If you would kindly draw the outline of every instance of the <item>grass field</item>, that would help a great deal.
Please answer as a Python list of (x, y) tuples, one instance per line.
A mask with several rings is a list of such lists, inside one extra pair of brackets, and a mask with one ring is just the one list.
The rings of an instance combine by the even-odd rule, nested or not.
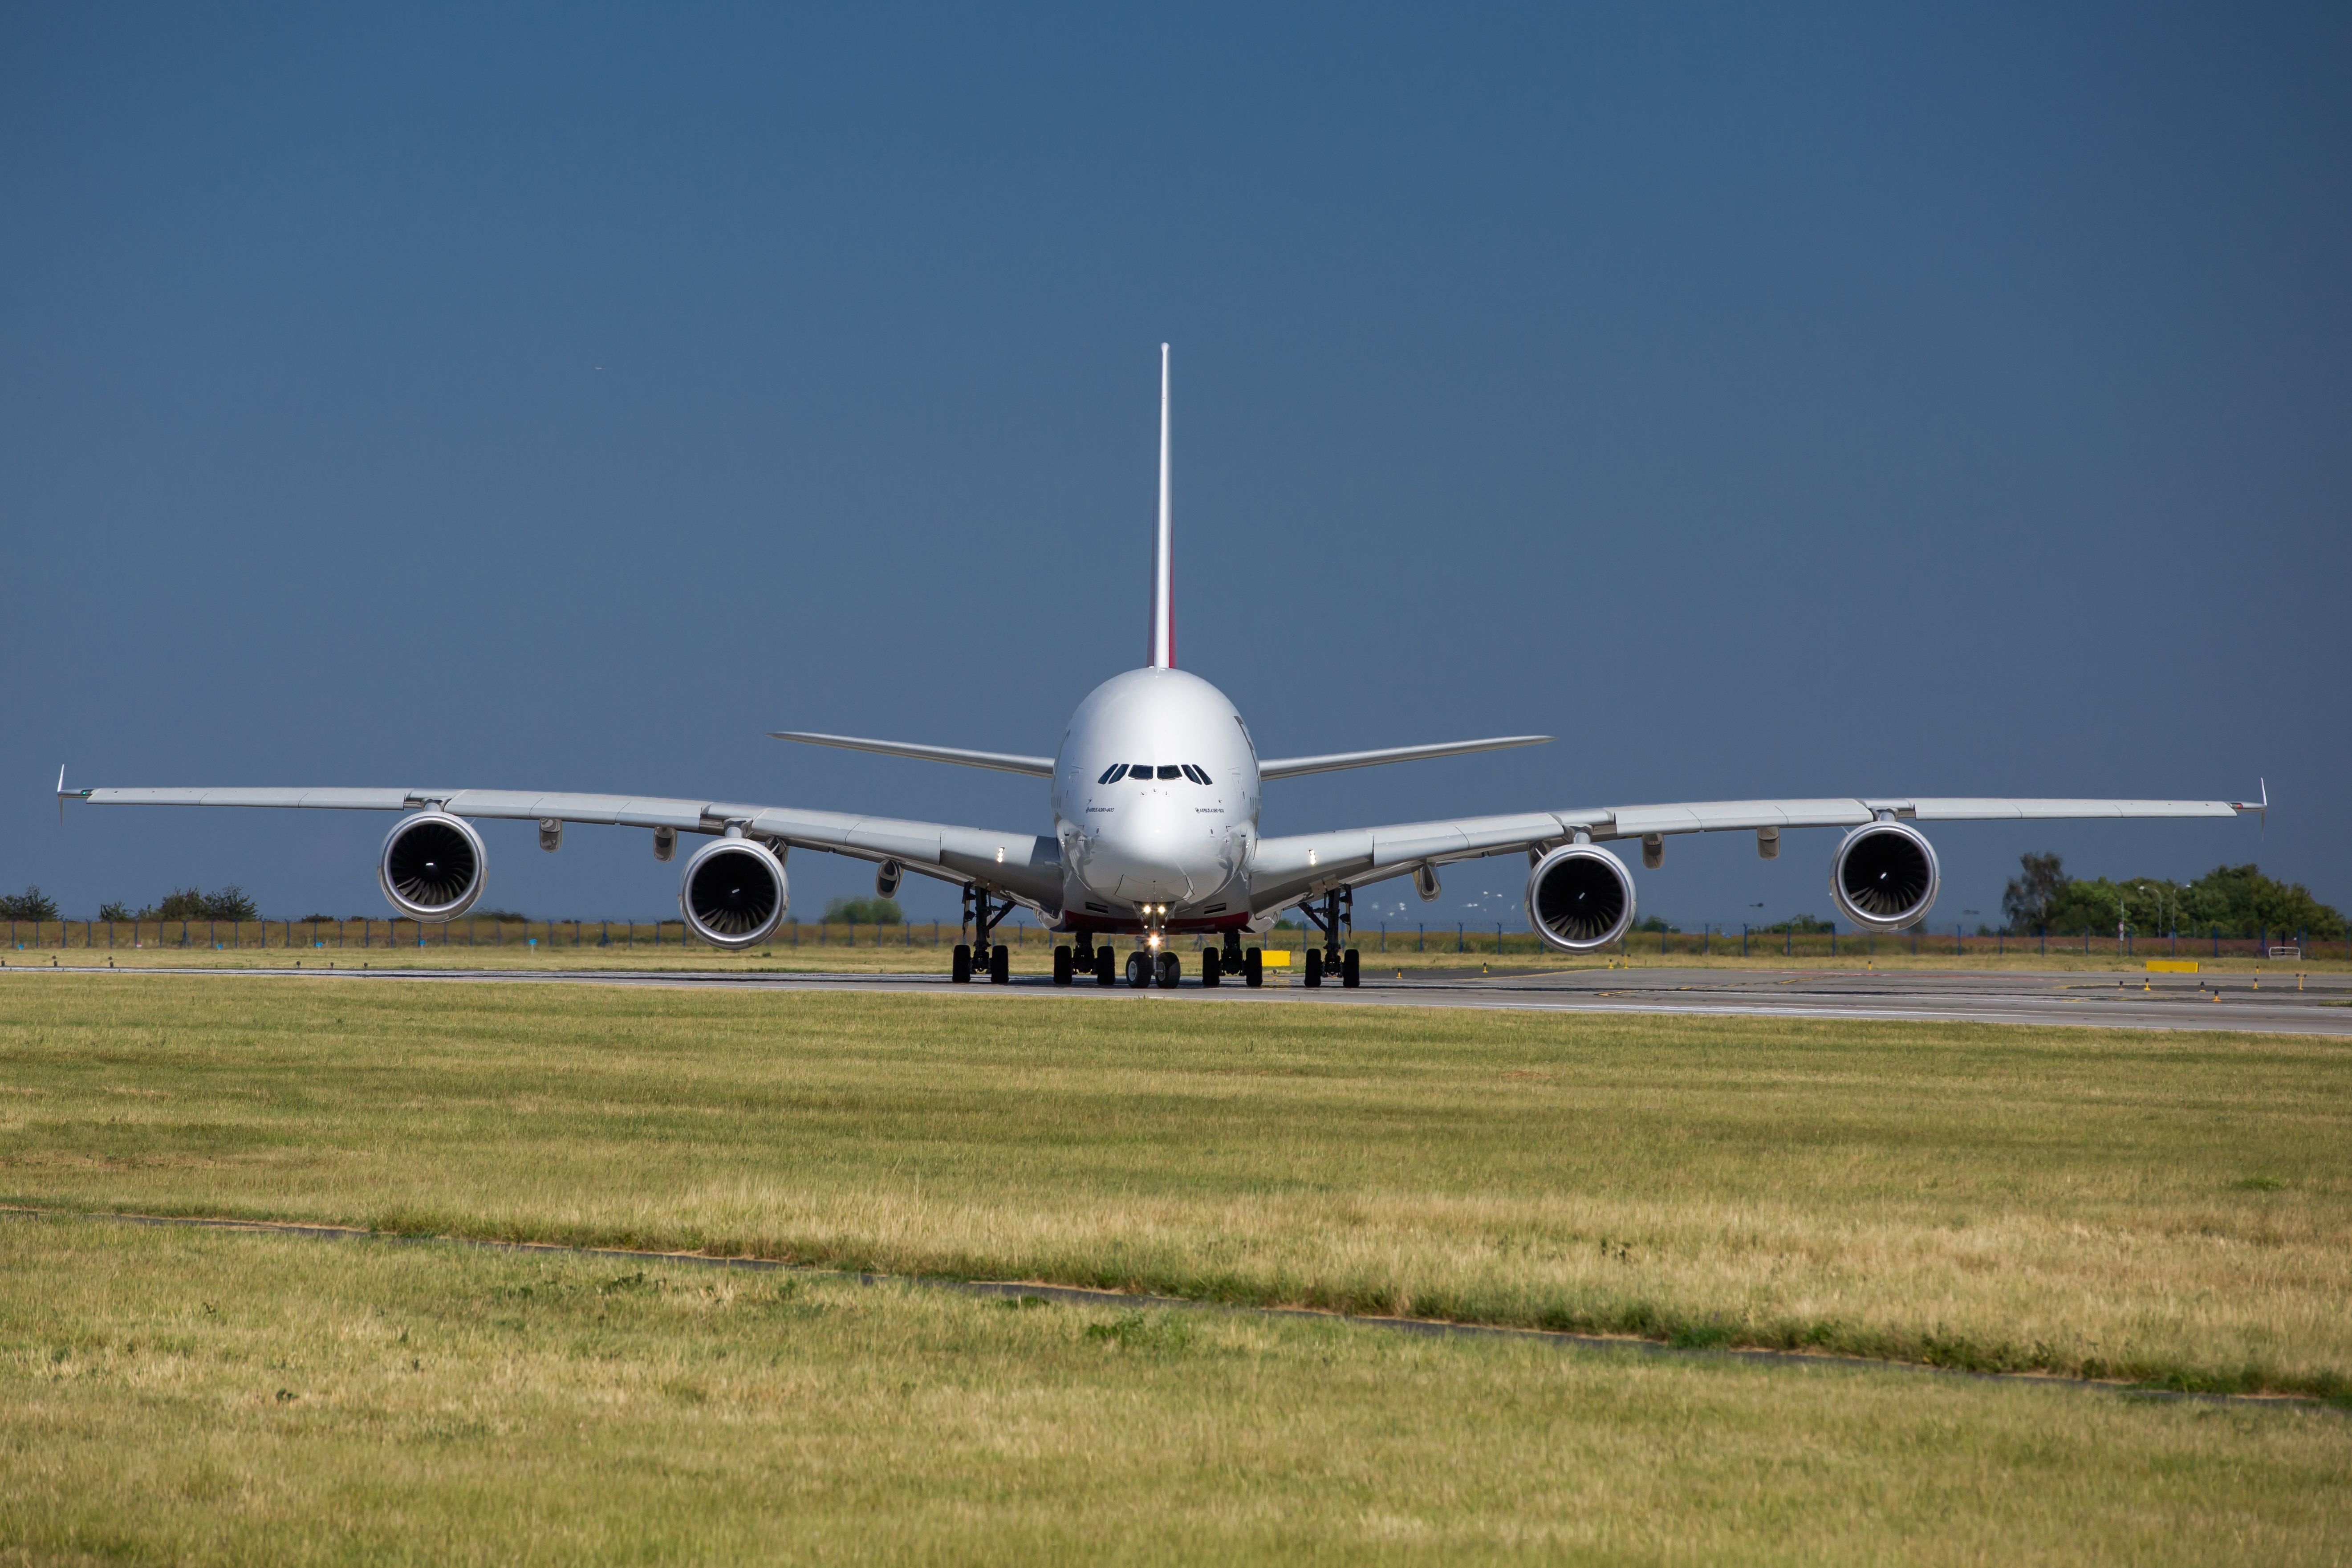
[(0, 1199), (36, 1206), (300, 1218), (417, 1232), (714, 1250), (893, 1272), (1062, 1281), (1255, 1303), (1284, 1303), (2147, 1381), (2179, 1387), (2344, 1396), (2352, 1371), (2352, 1047), (2311, 1037), (1779, 1020), (1171, 1006), (1145, 994), (1073, 1010), (1048, 998), (709, 994), (586, 987), (286, 987), (215, 979), (50, 974), (0, 977)]
[(2340, 1562), (2352, 1516), (2344, 1474), (2352, 1425), (2330, 1411), (2137, 1402), (2066, 1386), (1640, 1358), (1204, 1314), (1031, 1307), (830, 1280), (383, 1243), (331, 1243), (26, 1218), (0, 1220), (0, 1561), (229, 1563), (728, 1562), (1736, 1561), (1745, 1563)]

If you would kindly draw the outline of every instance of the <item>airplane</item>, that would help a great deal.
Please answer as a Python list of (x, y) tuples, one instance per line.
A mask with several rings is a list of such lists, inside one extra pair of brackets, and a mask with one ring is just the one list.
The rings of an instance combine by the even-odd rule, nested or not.
[(557, 851), (568, 823), (649, 828), (656, 859), (672, 860), (680, 833), (709, 837), (682, 868), (679, 912), (693, 935), (719, 949), (743, 950), (769, 941), (788, 912), (787, 856), (797, 847), (875, 862), (877, 895), (892, 898), (909, 871), (960, 886), (964, 940), (953, 948), (951, 979), (1010, 983), (1009, 952), (993, 932), (1016, 907), (1067, 940), (1054, 948), (1054, 984), (1115, 985), (1123, 973), (1109, 937), (1131, 941), (1123, 977), (1134, 988), (1177, 986), (1183, 969), (1171, 939), (1188, 933), (1216, 939), (1201, 949), (1200, 984), (1263, 984), (1264, 948), (1244, 943), (1296, 910), (1322, 938), (1306, 952), (1305, 984), (1360, 984), (1360, 951), (1348, 944), (1356, 889), (1409, 876), (1423, 901), (1439, 897), (1441, 866), (1503, 854), (1527, 856), (1526, 913), (1540, 940), (1564, 955), (1590, 954), (1616, 943), (1636, 920), (1635, 879), (1607, 843), (1638, 839), (1645, 869), (1660, 868), (1667, 836), (1753, 831), (1760, 858), (1777, 858), (1784, 829), (1846, 826), (1830, 864), (1832, 902), (1862, 931), (1897, 931), (1923, 919), (1939, 892), (1939, 861), (1919, 824), (1966, 820), (2233, 817), (2268, 805), (2249, 802), (1946, 797), (1764, 799), (1576, 808), (1273, 836), (1261, 831), (1262, 785), (1306, 774), (1539, 744), (1550, 737), (1521, 735), (1263, 760), (1242, 714), (1219, 689), (1175, 663), (1169, 347), (1162, 343), (1156, 549), (1146, 665), (1105, 680), (1076, 707), (1055, 756), (1004, 753), (805, 731), (772, 731), (777, 739), (1047, 778), (1053, 828), (1044, 834), (732, 802), (504, 790), (412, 788), (67, 788), (60, 770), (58, 797), (89, 803), (400, 811), (377, 856), (379, 887), (397, 914), (426, 923), (459, 919), (485, 892), (488, 856), (474, 819), (535, 819), (542, 850)]

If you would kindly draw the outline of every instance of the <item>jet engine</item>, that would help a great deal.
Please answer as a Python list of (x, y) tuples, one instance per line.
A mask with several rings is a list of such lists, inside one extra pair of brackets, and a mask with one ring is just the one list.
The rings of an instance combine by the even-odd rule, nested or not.
[(379, 859), (379, 883), (387, 900), (400, 914), (422, 921), (445, 922), (460, 917), (476, 903), (486, 887), (487, 855), (482, 840), (470, 823), (456, 816), (432, 810), (409, 816), (396, 824), (386, 837)]
[(1937, 857), (1926, 837), (1906, 822), (1882, 820), (1856, 827), (1842, 841), (1832, 865), (1831, 889), (1835, 905), (1858, 926), (1869, 931), (1894, 931), (1913, 923), (1929, 911), (1938, 893), (1939, 871)]
[(1588, 843), (1573, 843), (1552, 849), (1530, 870), (1526, 903), (1532, 926), (1549, 946), (1572, 953), (1591, 952), (1618, 940), (1635, 919), (1635, 889), (1629, 870), (1612, 852)]
[(745, 949), (771, 938), (788, 909), (788, 882), (782, 864), (766, 846), (748, 838), (723, 837), (699, 850), (689, 858), (681, 879), (679, 908), (688, 928), (703, 941), (725, 949)]

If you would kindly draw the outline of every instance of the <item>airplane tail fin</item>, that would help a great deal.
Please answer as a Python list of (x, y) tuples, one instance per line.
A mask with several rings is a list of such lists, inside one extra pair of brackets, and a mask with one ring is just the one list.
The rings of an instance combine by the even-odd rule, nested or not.
[(1172, 531), (1169, 374), (1169, 344), (1162, 342), (1162, 360), (1157, 531), (1149, 662), (1152, 668), (1174, 668), (1172, 588)]

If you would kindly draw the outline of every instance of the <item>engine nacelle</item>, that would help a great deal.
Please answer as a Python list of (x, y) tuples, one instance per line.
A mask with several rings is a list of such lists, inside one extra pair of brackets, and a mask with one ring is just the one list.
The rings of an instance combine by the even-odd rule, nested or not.
[(1635, 919), (1635, 889), (1629, 870), (1612, 853), (1591, 844), (1569, 844), (1551, 850), (1530, 870), (1526, 902), (1532, 927), (1549, 946), (1571, 953), (1590, 953), (1620, 939)]
[(789, 905), (788, 881), (782, 863), (765, 846), (748, 838), (724, 837), (703, 847), (688, 859), (680, 883), (679, 908), (688, 928), (702, 940), (721, 948), (742, 949), (768, 941), (783, 920)]
[(387, 900), (401, 915), (422, 921), (445, 922), (460, 917), (477, 902), (486, 887), (487, 854), (482, 839), (468, 821), (446, 813), (430, 810), (402, 819), (388, 834), (379, 858), (379, 883)]
[(1939, 868), (1933, 847), (1924, 835), (1906, 823), (1883, 819), (1855, 828), (1841, 842), (1832, 866), (1831, 890), (1836, 907), (1859, 927), (1874, 931), (1892, 931), (1914, 923), (1930, 910), (1939, 889)]

